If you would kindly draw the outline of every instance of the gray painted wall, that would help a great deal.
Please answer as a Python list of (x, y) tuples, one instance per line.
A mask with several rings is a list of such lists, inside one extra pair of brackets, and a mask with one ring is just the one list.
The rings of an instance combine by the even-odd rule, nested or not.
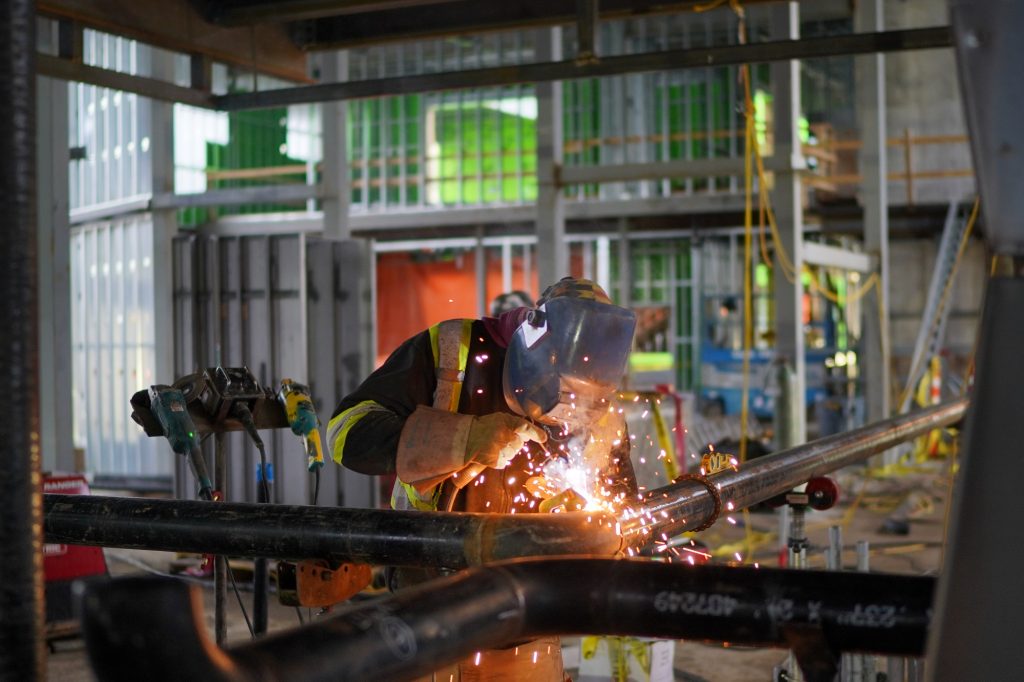
[[(890, 138), (902, 136), (908, 127), (913, 135), (965, 135), (966, 131), (953, 49), (945, 49), (891, 53), (886, 56), (888, 134)], [(949, 19), (945, 0), (888, 0), (885, 4), (886, 29), (893, 30), (948, 25)], [(972, 169), (969, 146), (965, 143), (914, 146), (912, 161), (915, 170)], [(914, 180), (914, 203), (944, 203), (969, 196), (974, 192), (974, 177), (950, 179)], [(889, 148), (889, 173), (901, 172), (905, 169), (903, 146)], [(890, 204), (904, 204), (906, 195), (905, 182), (890, 182)]]

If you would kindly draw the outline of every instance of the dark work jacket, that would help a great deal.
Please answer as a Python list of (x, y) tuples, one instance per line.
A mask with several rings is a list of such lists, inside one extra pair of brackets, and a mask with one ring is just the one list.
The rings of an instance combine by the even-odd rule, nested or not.
[[(405, 421), (419, 405), (432, 406), (436, 380), (429, 333), (424, 331), (403, 342), (354, 392), (341, 400), (332, 417), (364, 401), (374, 401), (386, 409), (369, 412), (352, 426), (345, 441), (342, 464), (351, 470), (370, 475), (395, 474), (396, 450)], [(452, 509), (460, 510), (522, 513), (536, 510), (536, 501), (523, 486), (528, 476), (530, 462), (541, 463), (547, 455), (537, 443), (529, 443), (528, 453), (521, 453), (503, 470), (488, 469), (462, 491)], [(488, 332), (482, 321), (476, 320), (473, 324), (467, 365), (459, 403), (458, 413), (476, 415), (504, 412), (514, 414), (505, 401), (502, 386), (503, 367), (506, 351)], [(623, 444), (612, 451), (612, 464), (601, 476), (616, 482), (610, 488), (636, 495), (636, 484), (628, 453), (628, 438), (623, 438)]]

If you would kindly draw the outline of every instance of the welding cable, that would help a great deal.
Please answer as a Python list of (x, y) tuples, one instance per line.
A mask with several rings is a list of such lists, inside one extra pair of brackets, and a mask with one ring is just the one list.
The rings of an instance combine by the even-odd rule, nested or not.
[(717, 521), (722, 509), (722, 502), (720, 493), (716, 485), (705, 475), (694, 473), (683, 473), (672, 481), (673, 484), (688, 480), (697, 482), (705, 486), (712, 498), (714, 503), (714, 508), (708, 519), (699, 527), (692, 529), (695, 533), (711, 527)]
[(236, 402), (232, 405), (230, 414), (239, 420), (247, 433), (256, 446), (260, 456), (260, 474), (259, 479), (263, 495), (263, 502), (271, 502), (268, 478), (266, 449), (263, 440), (259, 435), (251, 412), (248, 406), (242, 402)]
[(242, 600), (239, 589), (235, 580), (233, 572), (229, 565), (226, 572), (229, 578), (240, 609), (244, 618), (249, 632), (252, 639), (256, 639), (256, 635), (252, 623)]
[[(205, 588), (214, 587), (208, 581), (181, 575), (168, 573), (151, 566), (145, 562), (128, 556), (115, 553), (104, 553), (108, 558), (126, 563), (153, 575), (170, 578), (191, 584), (195, 584)], [(227, 573), (230, 578), (234, 592), (252, 638), (255, 639), (254, 630), (240, 594), (240, 591), (229, 565)]]

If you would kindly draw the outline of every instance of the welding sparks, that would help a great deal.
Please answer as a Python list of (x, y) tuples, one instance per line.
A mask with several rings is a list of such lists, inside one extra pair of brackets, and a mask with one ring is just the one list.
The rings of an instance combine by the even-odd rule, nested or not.
[(477, 667), (478, 666), (480, 665), (482, 654), (483, 653), (479, 651), (475, 653), (474, 663)]

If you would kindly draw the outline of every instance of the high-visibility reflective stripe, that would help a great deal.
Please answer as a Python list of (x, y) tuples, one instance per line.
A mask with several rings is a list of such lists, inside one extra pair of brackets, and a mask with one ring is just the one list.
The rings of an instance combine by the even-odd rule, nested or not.
[[(433, 407), (457, 413), (469, 355), (473, 319), (454, 319), (445, 321), (433, 326), (428, 330), (435, 369), (436, 386), (433, 398)], [(442, 485), (435, 486), (426, 496), (420, 495), (414, 487), (397, 479), (392, 494), (392, 508), (397, 509), (401, 508), (403, 493), (406, 500), (415, 509), (426, 511), (436, 511)]]
[(391, 504), (392, 508), (398, 510), (412, 508), (422, 511), (437, 511), (441, 489), (440, 485), (434, 487), (427, 496), (421, 496), (414, 487), (397, 479), (392, 491)]
[(468, 319), (446, 321), (432, 327), (430, 331), (432, 352), (435, 360), (436, 386), (433, 406), (438, 409), (443, 409), (457, 413), (467, 363), (473, 320)]
[(350, 408), (341, 412), (329, 421), (327, 433), (327, 437), (332, 449), (332, 457), (336, 463), (341, 464), (343, 456), (344, 448), (348, 433), (357, 422), (368, 414), (374, 411), (388, 411), (385, 407), (372, 400), (361, 401), (361, 402)]

